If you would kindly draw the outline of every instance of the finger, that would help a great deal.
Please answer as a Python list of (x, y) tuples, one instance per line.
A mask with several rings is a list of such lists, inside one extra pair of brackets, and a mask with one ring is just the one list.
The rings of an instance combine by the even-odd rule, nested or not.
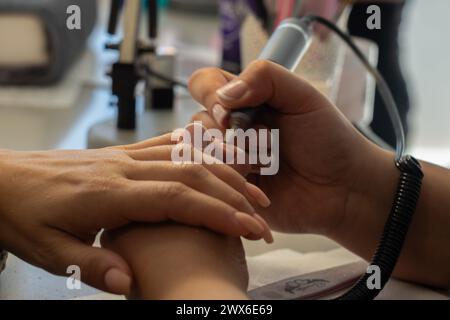
[[(173, 181), (178, 181), (196, 190), (222, 200), (227, 203), (244, 212), (254, 213), (254, 208), (259, 207), (267, 208), (270, 204), (270, 201), (264, 192), (247, 183), (242, 174), (231, 167), (224, 164), (218, 164), (214, 163), (201, 165), (193, 163), (186, 163), (179, 165), (175, 165), (170, 162), (159, 161), (150, 163), (141, 163), (134, 166), (127, 172), (127, 178), (134, 180)], [(239, 165), (238, 167), (246, 171), (244, 173), (251, 173), (252, 166)]]
[[(227, 130), (221, 129), (222, 134), (225, 141), (220, 148), (223, 149), (223, 153), (219, 159), (223, 161), (244, 176), (246, 176), (253, 171), (253, 167), (258, 167), (258, 163), (252, 163), (249, 159), (250, 157), (247, 143), (244, 150), (236, 146), (236, 141), (231, 141), (225, 136)], [(256, 125), (254, 128), (257, 134), (256, 146), (261, 146), (261, 142), (264, 142), (263, 149), (270, 153), (272, 146), (270, 134), (263, 135), (259, 134), (264, 130), (270, 132), (269, 128), (263, 125)], [(206, 129), (217, 129), (217, 124), (207, 112), (203, 111), (194, 115), (192, 119), (193, 122), (201, 123)], [(258, 152), (254, 150), (252, 155), (259, 161)], [(246, 161), (233, 161), (240, 158), (239, 156), (245, 156)], [(227, 159), (232, 159), (231, 161), (227, 161)], [(265, 139), (263, 141), (259, 138)]]
[(128, 156), (137, 161), (148, 161), (146, 162), (155, 161), (162, 161), (183, 162), (180, 160), (184, 160), (187, 162), (192, 162), (203, 163), (203, 153), (199, 150), (195, 148), (191, 145), (185, 144), (178, 144), (176, 145), (169, 145), (153, 147), (144, 149), (127, 151)]
[[(199, 150), (186, 145), (168, 145), (152, 147), (146, 149), (130, 150), (126, 150), (127, 155), (134, 160), (139, 161), (174, 161), (177, 159), (181, 158), (186, 162), (192, 162), (205, 164), (212, 163), (220, 163), (224, 162), (245, 177), (251, 172), (253, 172), (255, 166), (259, 167), (259, 163), (250, 163), (249, 159), (249, 155), (241, 155), (246, 152), (233, 145), (220, 142), (215, 142), (214, 151), (212, 155), (204, 154)], [(204, 161), (206, 159), (212, 159), (213, 156), (215, 160)], [(237, 161), (244, 156), (244, 161)], [(269, 143), (267, 151), (270, 151)], [(256, 159), (257, 155), (253, 154)], [(222, 150), (221, 155), (219, 150)]]
[[(221, 143), (216, 148), (222, 152), (221, 159), (212, 159), (212, 157), (190, 146), (183, 145), (171, 146), (163, 146), (146, 149), (130, 151), (128, 153), (134, 160), (143, 160), (174, 161), (174, 153), (179, 153), (178, 148), (182, 149), (184, 159), (184, 153), (188, 152), (189, 156), (187, 162), (194, 162), (198, 164), (202, 164), (204, 168), (195, 165), (186, 167), (177, 165), (171, 168), (165, 163), (165, 170), (154, 163), (138, 164), (131, 166), (126, 173), (128, 178), (138, 180), (180, 181), (190, 186), (199, 191), (208, 193), (212, 196), (217, 197), (231, 204), (235, 204), (238, 199), (242, 206), (239, 195), (225, 190), (230, 186), (248, 199), (251, 205), (257, 205), (265, 208), (270, 206), (270, 201), (266, 195), (261, 191), (249, 186), (241, 175), (245, 176), (252, 172), (254, 168), (244, 160), (240, 162), (234, 161), (230, 163), (231, 169), (223, 164), (223, 159), (228, 160), (232, 153), (234, 159), (239, 160), (241, 154), (245, 152), (235, 147)], [(214, 184), (219, 182), (210, 177), (209, 184), (206, 184), (198, 177), (205, 168), (226, 185), (220, 183), (221, 188), (214, 188)], [(236, 208), (249, 212), (245, 207), (240, 206)], [(171, 176), (168, 171), (174, 173)]]
[[(201, 150), (194, 148), (190, 145), (181, 144), (152, 147), (147, 149), (131, 150), (126, 151), (127, 155), (133, 159), (139, 161), (163, 161), (184, 162), (194, 162), (199, 164), (222, 163), (227, 159), (227, 152), (235, 154), (235, 159), (237, 159), (237, 155), (244, 151), (237, 149), (229, 150), (230, 147), (220, 142), (209, 142), (214, 144), (214, 150), (211, 150), (211, 154), (204, 154)], [(244, 162), (240, 164), (230, 162), (228, 164), (242, 175), (246, 175), (251, 171), (251, 167)]]
[[(203, 148), (209, 145), (208, 141), (211, 142), (215, 140), (213, 136), (210, 136), (205, 142), (205, 135), (209, 135), (209, 131), (205, 133), (206, 128), (201, 127), (199, 123), (186, 126), (186, 129), (180, 129), (173, 133), (172, 144), (164, 145), (159, 145), (146, 148), (126, 150), (128, 156), (135, 160), (142, 161), (151, 161), (158, 160), (167, 161), (171, 160), (175, 161), (177, 151), (184, 151), (190, 153), (191, 157), (197, 156), (198, 157), (202, 155)], [(197, 140), (195, 140), (195, 135), (200, 136), (199, 143), (197, 146)], [(200, 126), (199, 132), (194, 132), (194, 127), (198, 128)], [(195, 158), (200, 160), (203, 158)], [(218, 133), (218, 136), (223, 135)], [(175, 144), (173, 141), (178, 141)], [(194, 145), (197, 148), (193, 148)]]
[(175, 147), (176, 146), (170, 145), (164, 145), (160, 146), (157, 146), (135, 150), (127, 150), (126, 152), (128, 156), (134, 160), (139, 161), (171, 161), (172, 157), (172, 153)]
[[(127, 177), (133, 180), (172, 181), (178, 181), (195, 190), (221, 200), (226, 203), (232, 206), (239, 211), (252, 214), (256, 211), (250, 201), (255, 200), (246, 192), (245, 179), (232, 169), (224, 165), (215, 165), (213, 164), (205, 166), (199, 164), (189, 163), (175, 165), (171, 162), (152, 162), (150, 163), (140, 162), (127, 173)], [(244, 194), (247, 194), (247, 198)]]
[(226, 235), (233, 236), (245, 236), (251, 233), (257, 234), (263, 236), (266, 229), (254, 216), (238, 211), (232, 206), (220, 200), (195, 190), (179, 182), (169, 182), (155, 181), (149, 182), (137, 181), (132, 183), (116, 197), (117, 210), (119, 214), (129, 221), (140, 222), (159, 222), (172, 221), (193, 226), (201, 226)]
[[(246, 152), (242, 149), (238, 148), (237, 146), (231, 145), (226, 142), (227, 138), (225, 132), (215, 128), (209, 128), (204, 125), (202, 121), (195, 121), (192, 125), (188, 126), (186, 130), (189, 137), (195, 137), (193, 138), (188, 138), (188, 142), (192, 142), (194, 140), (193, 144), (194, 148), (204, 153), (203, 160), (218, 159), (220, 163), (225, 163), (245, 177), (251, 170), (251, 167), (246, 160), (247, 158)], [(201, 162), (204, 164), (216, 163), (215, 161), (210, 160), (210, 162), (206, 161)], [(198, 143), (196, 137), (201, 136), (202, 143)], [(209, 118), (209, 114), (203, 112), (203, 117)], [(194, 156), (199, 154), (198, 152), (194, 152)], [(212, 123), (211, 123), (208, 125), (217, 125)], [(200, 163), (196, 160), (197, 163)]]
[[(302, 114), (314, 111), (324, 107), (328, 107), (332, 105), (325, 97), (304, 80), (282, 67), (274, 63), (262, 59), (251, 64), (243, 71), (241, 75), (225, 86), (221, 88), (216, 92), (222, 106), (227, 109), (237, 109), (245, 107), (257, 107), (263, 104), (268, 104), (274, 108), (279, 112), (287, 114)], [(208, 90), (208, 88), (198, 89), (199, 90)], [(208, 94), (204, 93), (199, 96), (205, 96)]]
[(111, 251), (103, 248), (97, 248), (87, 245), (72, 237), (66, 234), (56, 230), (51, 230), (45, 235), (49, 240), (51, 236), (52, 242), (42, 251), (41, 258), (44, 269), (58, 275), (62, 275), (66, 276), (75, 270), (70, 268), (77, 268), (79, 271), (80, 280), (85, 283), (100, 290), (109, 292), (114, 294), (129, 295), (132, 283), (132, 273), (130, 268), (123, 258)]
[[(213, 155), (205, 154), (198, 150), (188, 145), (165, 146), (161, 146), (144, 149), (127, 151), (127, 154), (133, 159), (139, 161), (177, 161), (178, 159), (182, 159), (186, 162), (193, 162), (204, 165), (213, 164), (219, 164), (231, 158), (231, 154), (234, 154), (234, 159), (238, 159), (238, 155), (243, 152), (243, 151), (228, 145), (226, 145), (218, 141), (214, 146), (215, 150)], [(235, 170), (242, 175), (245, 176), (252, 171), (252, 166), (245, 163), (245, 160), (242, 164), (230, 161), (228, 164)], [(132, 166), (129, 170), (134, 170)]]
[(172, 140), (172, 133), (167, 133), (167, 134), (136, 143), (134, 144), (111, 147), (112, 149), (131, 150), (136, 150), (157, 146), (173, 144), (177, 142)]
[[(242, 152), (247, 153), (245, 156), (246, 161), (239, 161), (239, 164), (227, 161), (223, 161), (245, 176), (251, 171), (251, 165), (259, 165), (254, 161), (250, 161), (250, 156), (249, 154), (259, 161), (259, 157), (260, 149), (270, 153), (272, 148), (272, 139), (270, 130), (267, 126), (261, 125), (254, 125), (255, 130), (256, 144), (253, 145), (253, 148), (249, 148), (250, 139), (246, 139), (245, 145), (240, 148), (236, 145), (238, 141), (237, 136), (225, 137), (225, 130), (221, 130), (226, 144), (223, 147), (224, 153), (220, 159), (226, 159), (227, 153), (225, 152), (230, 152), (230, 156), (235, 155), (230, 159), (238, 159), (239, 155), (243, 155)], [(205, 110), (193, 116), (192, 120), (195, 122), (200, 123), (207, 129), (211, 128), (216, 129), (216, 124), (210, 115)], [(240, 149), (244, 147), (244, 149)]]
[[(217, 123), (207, 111), (203, 111), (198, 113), (193, 116), (191, 122), (201, 122), (203, 126), (207, 128), (208, 129), (213, 129), (217, 128)], [(219, 128), (223, 134), (225, 133), (225, 129), (223, 128)]]
[(227, 115), (227, 111), (220, 105), (220, 101), (215, 92), (222, 87), (231, 81), (236, 78), (236, 76), (217, 68), (205, 68), (207, 69), (202, 69), (193, 74), (189, 83), (189, 91), (194, 99), (205, 107), (212, 117), (217, 126), (224, 128)]

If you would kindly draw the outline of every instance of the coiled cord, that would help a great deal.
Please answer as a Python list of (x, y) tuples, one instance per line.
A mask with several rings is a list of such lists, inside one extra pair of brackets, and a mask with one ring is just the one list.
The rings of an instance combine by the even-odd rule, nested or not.
[(386, 223), (383, 232), (380, 242), (376, 250), (370, 265), (378, 267), (380, 272), (380, 286), (377, 288), (369, 288), (368, 283), (371, 274), (367, 273), (360, 278), (356, 283), (348, 292), (337, 298), (337, 300), (372, 300), (382, 291), (391, 276), (401, 252), (414, 214), (421, 191), (423, 176), (424, 176), (419, 162), (411, 156), (405, 156), (405, 136), (404, 131), (395, 100), (390, 89), (385, 80), (378, 70), (372, 66), (366, 57), (353, 41), (349, 35), (345, 33), (337, 26), (332, 22), (322, 17), (312, 15), (301, 18), (308, 20), (311, 25), (314, 22), (320, 23), (338, 35), (352, 50), (375, 79), (377, 83), (377, 88), (385, 104), (397, 137), (397, 143), (395, 163), (401, 174), (396, 196)]
[(403, 247), (407, 233), (413, 217), (420, 194), (421, 190), (423, 175), (420, 163), (415, 159), (409, 156), (405, 156), (396, 164), (401, 173), (400, 180), (397, 190), (396, 195), (389, 217), (385, 226), (381, 240), (371, 263), (372, 266), (378, 266), (380, 269), (380, 288), (369, 289), (367, 283), (371, 275), (367, 273), (362, 277), (358, 281), (347, 293), (338, 298), (338, 300), (372, 300), (380, 293), (390, 278)]

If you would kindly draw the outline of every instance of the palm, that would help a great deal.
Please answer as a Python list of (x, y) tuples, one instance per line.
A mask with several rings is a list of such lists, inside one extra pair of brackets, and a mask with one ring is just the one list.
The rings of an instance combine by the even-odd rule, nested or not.
[[(275, 229), (286, 232), (323, 232), (317, 228), (319, 224), (323, 228), (325, 220), (328, 224), (325, 228), (331, 228), (338, 223), (344, 213), (349, 183), (350, 170), (355, 169), (351, 167), (353, 150), (351, 141), (352, 137), (360, 137), (354, 134), (354, 129), (345, 121), (340, 121), (336, 116), (337, 111), (332, 108), (326, 108), (308, 114), (294, 115), (279, 115), (270, 126), (274, 128), (280, 128), (280, 172), (274, 176), (251, 176), (252, 180), (261, 187), (272, 200), (272, 206), (262, 212), (266, 218)], [(330, 135), (329, 130), (334, 127), (339, 134)]]

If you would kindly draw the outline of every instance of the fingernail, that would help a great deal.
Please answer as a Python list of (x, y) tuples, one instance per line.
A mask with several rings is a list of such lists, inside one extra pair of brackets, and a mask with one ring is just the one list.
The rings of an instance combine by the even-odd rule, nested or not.
[(228, 113), (225, 109), (224, 107), (219, 104), (217, 104), (213, 106), (212, 111), (214, 120), (219, 124), (219, 125), (224, 126), (225, 121), (228, 115)]
[(257, 186), (247, 182), (246, 185), (247, 190), (252, 197), (256, 200), (261, 207), (266, 208), (270, 206), (271, 205), (271, 201), (270, 200), (262, 190), (258, 187)]
[(265, 230), (264, 226), (257, 220), (250, 215), (245, 213), (240, 212), (234, 213), (237, 220), (245, 229), (251, 233), (258, 235), (261, 235)]
[(267, 222), (258, 214), (254, 214), (255, 219), (257, 219), (258, 220), (260, 224), (264, 225), (265, 229), (265, 231), (263, 237), (267, 244), (272, 244), (274, 241), (273, 235), (270, 228)]
[(234, 80), (229, 83), (220, 89), (216, 92), (218, 96), (224, 100), (231, 101), (237, 100), (243, 97), (248, 90), (248, 86), (247, 83), (241, 80)]
[(132, 281), (131, 277), (127, 274), (116, 268), (111, 268), (113, 269), (108, 270), (104, 277), (105, 284), (108, 290), (112, 293), (126, 295), (130, 294)]

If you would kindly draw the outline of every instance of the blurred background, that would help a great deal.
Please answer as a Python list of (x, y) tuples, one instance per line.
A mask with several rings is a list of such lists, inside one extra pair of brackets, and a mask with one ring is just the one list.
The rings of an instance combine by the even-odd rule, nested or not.
[[(118, 18), (115, 28), (111, 27), (111, 0), (56, 0), (52, 1), (0, 0), (0, 147), (17, 150), (74, 149), (97, 147), (149, 138), (185, 125), (201, 107), (194, 102), (184, 88), (163, 80), (161, 75), (184, 83), (196, 69), (211, 66), (220, 66), (236, 73), (256, 56), (278, 21), (293, 13), (322, 13), (359, 36), (358, 43), (373, 63), (385, 63), (387, 77), (399, 73), (392, 81), (394, 93), (404, 104), (400, 105), (408, 131), (408, 145), (411, 153), (420, 158), (445, 166), (450, 166), (450, 43), (448, 23), (450, 0), (417, 0), (395, 1), (382, 12), (382, 29), (377, 35), (371, 33), (365, 38), (365, 20), (358, 20), (351, 9), (334, 0), (314, 0), (315, 5), (308, 9), (307, 1), (263, 1), (267, 11), (251, 8), (245, 0), (158, 0), (158, 15), (148, 11), (149, 1), (143, 1), (136, 21), (132, 19), (135, 8), (126, 4), (137, 0), (117, 1), (126, 18)], [(374, 85), (356, 60), (333, 35), (318, 35), (311, 49), (297, 71), (333, 100), (352, 122), (369, 126), (379, 108)], [(311, 236), (296, 237), (279, 235), (275, 247), (289, 247), (303, 252), (333, 248), (335, 244), (321, 237)], [(375, 117), (380, 124), (372, 129), (379, 135), (389, 137), (389, 121), (382, 114)], [(124, 36), (133, 39), (129, 44), (132, 58), (127, 60), (126, 48), (117, 48)], [(267, 250), (257, 244), (247, 245), (250, 256)], [(142, 73), (134, 74), (135, 69), (120, 68), (138, 63), (148, 66)], [(77, 9), (67, 7), (76, 3), (81, 10), (81, 29), (77, 29)], [(141, 40), (132, 38), (134, 28), (138, 31)], [(404, 85), (399, 85), (399, 78), (404, 78)], [(366, 7), (361, 7), (364, 16)]]
[(445, 36), (447, 25), (445, 20), (450, 10), (450, 2), (443, 0), (432, 1), (416, 0), (408, 0), (408, 7), (404, 28), (402, 32), (403, 60), (404, 69), (409, 79), (413, 106), (410, 118), (411, 132), (409, 147), (423, 158), (445, 165), (450, 163), (450, 128), (449, 124), (450, 114), (450, 79), (449, 75), (450, 69), (450, 62), (448, 58), (448, 50), (450, 50), (450, 39)]
[[(21, 150), (61, 148), (86, 148), (89, 128), (99, 121), (114, 116), (115, 108), (111, 106), (110, 88), (111, 79), (104, 74), (118, 58), (118, 53), (103, 49), (110, 38), (106, 33), (110, 4), (109, 0), (98, 0), (98, 17), (85, 49), (76, 51), (74, 62), (69, 59), (67, 70), (62, 70), (58, 82), (38, 86), (43, 81), (38, 77), (35, 83), (21, 85), (10, 79), (2, 69), (10, 69), (6, 59), (15, 55), (13, 51), (25, 52), (28, 48), (22, 43), (38, 42), (37, 36), (28, 37), (21, 28), (14, 27), (6, 17), (13, 12), (33, 12), (25, 5), (7, 6), (12, 2), (0, 0), (0, 36), (2, 40), (0, 62), (0, 147)], [(450, 128), (448, 124), (450, 117), (450, 61), (448, 57), (450, 50), (450, 42), (446, 34), (447, 30), (446, 19), (450, 11), (450, 3), (445, 0), (407, 0), (400, 32), (401, 61), (411, 100), (409, 147), (419, 153), (421, 157), (430, 158), (443, 164), (448, 163), (450, 146)], [(186, 80), (193, 70), (201, 67), (222, 64), (222, 40), (221, 23), (217, 1), (199, 1), (168, 0), (160, 2), (159, 28), (158, 43), (162, 46), (174, 46), (177, 52), (175, 77)], [(82, 25), (89, 18), (87, 12), (82, 12)], [(184, 90), (176, 89), (180, 95), (185, 95)], [(18, 62), (10, 61), (16, 67)], [(82, 41), (80, 47), (85, 48)], [(25, 3), (29, 1), (16, 1)]]

